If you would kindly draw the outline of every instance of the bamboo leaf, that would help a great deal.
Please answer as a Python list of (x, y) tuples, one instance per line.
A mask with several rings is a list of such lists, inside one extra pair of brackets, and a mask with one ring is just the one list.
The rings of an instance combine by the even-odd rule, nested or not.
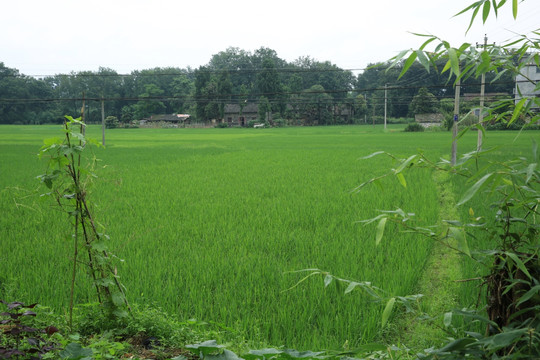
[(489, 173), (485, 175), (473, 185), (473, 186), (468, 189), (462, 198), (458, 203), (458, 206), (462, 205), (471, 199), (478, 191), (482, 186), (493, 174), (494, 173)]
[(466, 31), (467, 34), (468, 32), (472, 26), (477, 15), (479, 11), (480, 7), (481, 6), (477, 6), (473, 12), (469, 25)]
[[(423, 49), (430, 43), (432, 42), (437, 38), (433, 36), (431, 38), (427, 40), (421, 45), (419, 49), (421, 50), (425, 50)], [(430, 36), (428, 35), (417, 35), (420, 36)]]
[(456, 49), (452, 48), (448, 49), (449, 60), (452, 71), (456, 76), (460, 76), (460, 71), (459, 60)]
[(540, 293), (540, 285), (535, 285), (537, 286), (532, 287), (529, 291), (522, 296), (516, 306), (517, 307), (531, 298), (535, 295), (539, 293)]
[(383, 312), (382, 317), (382, 326), (383, 328), (386, 324), (392, 312), (396, 300), (393, 296), (387, 303)]
[(383, 151), (379, 151), (375, 152), (371, 154), (364, 157), (360, 158), (360, 160), (363, 160), (371, 158), (381, 154), (385, 154), (385, 152)]
[(406, 61), (400, 74), (398, 78), (398, 79), (402, 77), (408, 70), (412, 65), (416, 59), (417, 58), (417, 54), (416, 52), (412, 52)]
[(489, 16), (490, 11), (491, 7), (491, 4), (489, 0), (485, 2), (483, 8), (483, 23), (485, 24), (486, 21)]
[(400, 165), (395, 171), (396, 174), (401, 173), (405, 168), (411, 164), (414, 159), (419, 155), (416, 154), (414, 155), (412, 155), (400, 164)]
[(505, 252), (505, 254), (511, 258), (515, 263), (518, 268), (530, 279), (532, 278), (524, 263), (522, 261), (515, 253), (511, 252)]
[(522, 98), (516, 105), (511, 119), (508, 124), (509, 125), (513, 123), (517, 118), (520, 115), (521, 111), (527, 100), (527, 98)]
[(416, 51), (419, 62), (422, 64), (428, 73), (430, 72), (430, 63), (428, 59), (422, 50), (418, 50)]
[(537, 163), (532, 163), (527, 167), (527, 171), (526, 182), (524, 183), (528, 184), (530, 181), (535, 172), (537, 167)]
[(478, 1), (470, 5), (453, 16), (455, 17), (460, 15), (466, 12), (475, 7), (477, 7), (484, 1), (483, 0), (479, 1)]
[(376, 235), (376, 243), (377, 247), (379, 245), (384, 233), (385, 227), (387, 221), (387, 217), (382, 217), (384, 218), (381, 218), (377, 226)]
[(453, 238), (457, 241), (458, 249), (468, 256), (471, 257), (470, 251), (466, 237), (465, 232), (462, 228), (454, 227), (449, 227), (450, 234), (452, 238)]
[(513, 15), (514, 19), (517, 19), (518, 7), (518, 0), (513, 0), (512, 8), (513, 12)]
[(328, 273), (325, 277), (324, 282), (324, 286), (327, 287), (332, 282), (333, 278), (333, 276), (329, 274)]
[(405, 188), (407, 187), (407, 186), (406, 180), (403, 174), (401, 173), (397, 173), (396, 176), (401, 185)]
[(355, 282), (351, 282), (346, 289), (344, 293), (345, 294), (347, 294), (351, 292), (356, 286), (360, 285), (359, 283)]
[(452, 317), (452, 312), (448, 312), (444, 314), (443, 322), (445, 327), (447, 328), (451, 325)]

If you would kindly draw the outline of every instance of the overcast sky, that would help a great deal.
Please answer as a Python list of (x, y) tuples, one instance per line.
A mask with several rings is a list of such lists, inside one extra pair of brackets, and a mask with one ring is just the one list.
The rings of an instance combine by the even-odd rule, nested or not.
[(190, 1), (174, 0), (96, 0), (92, 1), (64, 0), (19, 0), (3, 2), (0, 24), (0, 62), (27, 75), (47, 75), (84, 70), (96, 71), (101, 66), (111, 68), (121, 73), (156, 67), (196, 67), (207, 64), (212, 55), (233, 46), (251, 52), (261, 47), (274, 49), (280, 58), (291, 61), (305, 55), (320, 61), (329, 61), (344, 69), (361, 69), (372, 63), (385, 60), (408, 48), (417, 48), (423, 40), (409, 32), (434, 34), (457, 46), (464, 42), (481, 43), (486, 32), (490, 42), (501, 42), (514, 37), (514, 33), (525, 33), (540, 27), (540, 0), (527, 0), (520, 5), (517, 23), (511, 18), (511, 0), (496, 20), (491, 20), (484, 26), (477, 22), (465, 37), (470, 16), (451, 17), (469, 4), (472, 0), (275, 0), (268, 1), (240, 0), (194, 0)]

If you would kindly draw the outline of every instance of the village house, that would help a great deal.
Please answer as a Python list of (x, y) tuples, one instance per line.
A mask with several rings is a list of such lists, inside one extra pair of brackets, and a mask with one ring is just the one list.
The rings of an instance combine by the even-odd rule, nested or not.
[(152, 115), (148, 118), (142, 119), (140, 123), (142, 125), (149, 124), (147, 125), (154, 124), (159, 124), (159, 123), (168, 125), (176, 127), (186, 124), (190, 118), (190, 114), (160, 114), (156, 115)]
[[(540, 97), (540, 90), (534, 91), (540, 80), (540, 67), (536, 66), (533, 62), (523, 67), (521, 74), (517, 75), (515, 79), (515, 101), (516, 105), (523, 97)], [(533, 107), (538, 108), (538, 107), (533, 105)]]
[(257, 121), (258, 117), (258, 105), (255, 103), (246, 103), (242, 110), (239, 104), (226, 104), (224, 108), (224, 121), (230, 125), (235, 125), (243, 127), (247, 125), (249, 121)]

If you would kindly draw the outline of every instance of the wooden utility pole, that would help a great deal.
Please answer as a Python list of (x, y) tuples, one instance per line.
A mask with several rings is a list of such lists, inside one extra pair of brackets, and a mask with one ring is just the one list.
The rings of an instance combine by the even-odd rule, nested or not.
[[(481, 151), (483, 138), (482, 140), (483, 133), (482, 132), (483, 123), (482, 125), (483, 119), (484, 108), (485, 86), (485, 73), (482, 73), (481, 80), (480, 100), (478, 120), (479, 127), (478, 131), (477, 150), (477, 151)], [(488, 41), (487, 34), (486, 34), (484, 38), (483, 51), (486, 51), (487, 47), (487, 39)], [(478, 43), (477, 46), (478, 48)]]
[(365, 107), (365, 111), (364, 116), (365, 124), (367, 124), (367, 108), (368, 110), (367, 105), (367, 95), (365, 91), (364, 95), (365, 105), (366, 105)]
[[(81, 117), (81, 122), (84, 123), (85, 123), (85, 93), (83, 90), (82, 96), (82, 100)], [(84, 136), (85, 134), (86, 126), (82, 126), (82, 135)]]
[(102, 127), (102, 145), (105, 146), (105, 120), (104, 103), (104, 99), (102, 96), (101, 101), (101, 109)]
[(455, 90), (455, 101), (454, 105), (453, 128), (453, 138), (451, 154), (451, 163), (453, 167), (456, 164), (457, 158), (457, 141), (458, 129), (459, 113), (460, 91), (460, 78), (456, 81)]
[(386, 131), (387, 127), (387, 84), (385, 84), (385, 96), (384, 113), (384, 128)]

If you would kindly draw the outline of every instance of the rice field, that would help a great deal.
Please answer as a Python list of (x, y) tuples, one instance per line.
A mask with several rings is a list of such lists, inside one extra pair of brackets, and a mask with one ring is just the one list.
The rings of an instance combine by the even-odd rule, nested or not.
[[(233, 329), (250, 341), (299, 349), (340, 349), (346, 341), (351, 347), (372, 340), (379, 330), (382, 307), (360, 292), (344, 295), (343, 289), (334, 284), (325, 289), (321, 278), (313, 278), (288, 291), (303, 275), (290, 271), (318, 268), (347, 279), (367, 281), (396, 295), (412, 294), (432, 245), (422, 239), (388, 228), (382, 246), (375, 247), (374, 227), (364, 226), (356, 221), (376, 216), (378, 209), (405, 208), (427, 224), (436, 223), (438, 216), (436, 187), (428, 170), (416, 172), (407, 178), (408, 187), (405, 191), (396, 181), (383, 182), (384, 191), (374, 186), (356, 194), (351, 192), (358, 184), (392, 167), (391, 161), (382, 157), (368, 160), (358, 159), (379, 149), (403, 156), (421, 149), (434, 158), (449, 155), (450, 133), (403, 133), (398, 126), (384, 133), (381, 127), (363, 126), (330, 127), (258, 129), (116, 129), (107, 131), (107, 148), (94, 150), (101, 160), (91, 198), (96, 205), (94, 215), (111, 237), (110, 249), (123, 260), (118, 268), (131, 303), (154, 304), (185, 319), (194, 318)], [(42, 173), (45, 165), (36, 156), (44, 138), (59, 136), (60, 126), (1, 126), (0, 131), (0, 297), (8, 300), (33, 301), (59, 309), (65, 308), (68, 301), (70, 258), (70, 228), (67, 217), (55, 210), (51, 203), (40, 201), (36, 176)], [(513, 143), (515, 133), (488, 133), (488, 140), (496, 144), (511, 144), (504, 154), (525, 152), (529, 148), (530, 136), (526, 134)], [(87, 283), (77, 289), (77, 303), (95, 301)], [(473, 150), (477, 138), (472, 134), (460, 142), (460, 152)], [(89, 126), (88, 136), (100, 139), (100, 128)]]

